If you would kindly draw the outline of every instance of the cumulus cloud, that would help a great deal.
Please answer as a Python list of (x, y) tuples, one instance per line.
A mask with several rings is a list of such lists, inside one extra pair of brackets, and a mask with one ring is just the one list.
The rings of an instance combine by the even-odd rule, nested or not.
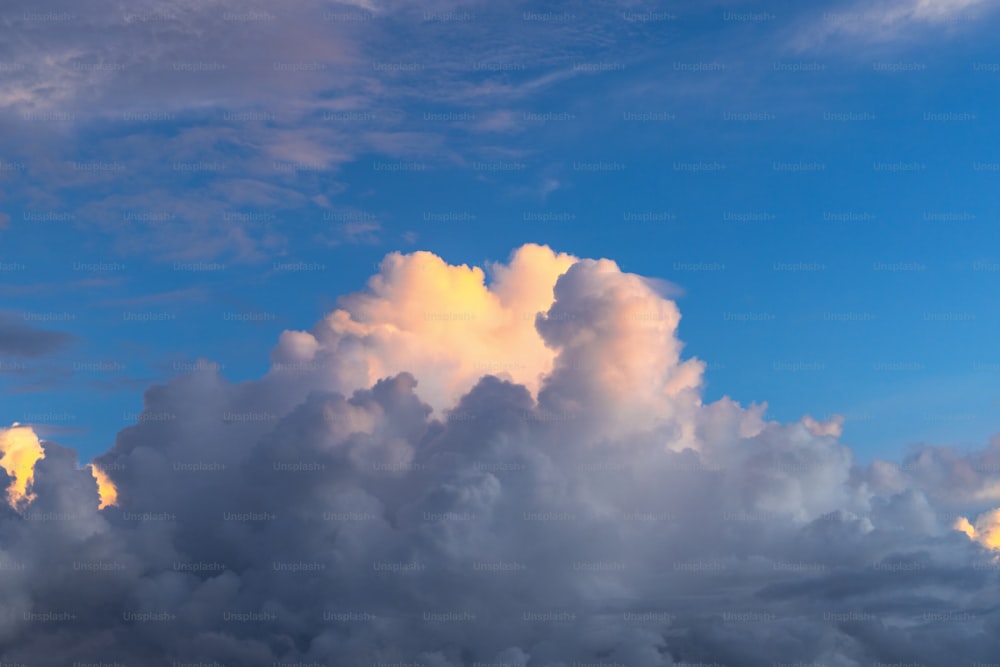
[(766, 421), (763, 405), (701, 400), (701, 361), (683, 358), (677, 305), (645, 281), (604, 260), (579, 259), (529, 244), (489, 270), (449, 264), (429, 252), (389, 255), (363, 292), (349, 296), (311, 331), (286, 331), (273, 351), (271, 371), (255, 382), (231, 383), (208, 363), (147, 391), (141, 417), (88, 469), (80, 469), (72, 452), (45, 440), (35, 461), (31, 503), (0, 509), (0, 634), (0, 660), (32, 664), (68, 661), (160, 665), (212, 661), (222, 664), (413, 664), (448, 667), (478, 663), (548, 667), (588, 664), (635, 666), (912, 663), (959, 664), (987, 660), (998, 652), (994, 532), (998, 469), (989, 469), (1000, 443), (972, 455), (922, 448), (900, 463), (859, 464), (840, 438), (841, 420)]
[(98, 509), (103, 509), (117, 504), (117, 489), (108, 474), (99, 467), (90, 464), (88, 467), (92, 474), (97, 485), (98, 489), (99, 502)]
[(309, 332), (287, 331), (272, 354), (272, 375), (299, 378), (308, 371), (316, 383), (342, 393), (371, 386), (378, 379), (407, 371), (421, 379), (421, 397), (439, 410), (452, 406), (483, 375), (501, 373), (537, 392), (541, 378), (550, 371), (556, 354), (535, 331), (535, 317), (553, 304), (553, 287), (558, 277), (572, 265), (576, 258), (536, 245), (526, 245), (513, 254), (508, 265), (492, 265), (492, 282), (487, 286), (485, 272), (479, 267), (451, 266), (432, 253), (392, 254), (383, 259), (380, 272), (369, 281), (368, 291), (343, 298), (341, 306)]

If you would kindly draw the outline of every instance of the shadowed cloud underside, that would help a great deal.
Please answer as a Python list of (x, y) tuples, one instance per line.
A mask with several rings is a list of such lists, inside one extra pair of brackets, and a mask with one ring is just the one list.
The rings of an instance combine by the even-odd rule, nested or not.
[(915, 451), (902, 463), (856, 464), (851, 449), (840, 441), (842, 418), (778, 423), (764, 418), (765, 406), (702, 401), (702, 361), (682, 358), (677, 305), (648, 282), (607, 260), (578, 259), (528, 244), (488, 271), (449, 264), (431, 253), (391, 254), (362, 293), (349, 295), (310, 331), (287, 331), (272, 351), (270, 371), (258, 380), (232, 384), (209, 363), (148, 390), (138, 423), (120, 432), (112, 448), (81, 470), (74, 453), (20, 425), (0, 432), (10, 506), (0, 511), (0, 562), (16, 575), (0, 577), (0, 598), (11, 613), (0, 616), (0, 659), (28, 664), (91, 661), (162, 665), (180, 662), (467, 665), (475, 662), (551, 666), (599, 662), (644, 667), (706, 662), (753, 665), (794, 662), (842, 665), (918, 660), (928, 665), (984, 660), (997, 652), (995, 507), (1000, 503), (1000, 438), (972, 455), (931, 447)]

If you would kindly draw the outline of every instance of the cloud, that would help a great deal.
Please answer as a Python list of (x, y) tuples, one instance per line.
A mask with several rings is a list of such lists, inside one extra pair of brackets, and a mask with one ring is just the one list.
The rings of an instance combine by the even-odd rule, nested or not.
[(0, 466), (5, 470), (10, 481), (7, 491), (7, 499), (10, 506), (16, 509), (29, 504), (36, 497), (31, 492), (35, 463), (44, 457), (44, 452), (37, 437), (30, 427), (15, 426), (9, 429), (0, 429)]
[(340, 307), (309, 332), (285, 332), (272, 354), (272, 373), (280, 377), (293, 370), (296, 383), (303, 373), (310, 373), (321, 386), (343, 392), (368, 387), (381, 378), (408, 371), (421, 379), (421, 396), (439, 411), (451, 406), (485, 374), (504, 374), (536, 391), (541, 377), (550, 370), (556, 354), (535, 331), (535, 316), (552, 305), (552, 290), (557, 279), (576, 259), (537, 245), (526, 245), (514, 253), (508, 265), (492, 265), (492, 282), (487, 286), (485, 272), (478, 267), (450, 266), (432, 253), (391, 254), (383, 260), (380, 272), (369, 281), (368, 291), (343, 298)]
[(102, 300), (97, 304), (102, 307), (132, 307), (174, 302), (193, 302), (202, 301), (210, 297), (210, 292), (203, 287), (192, 287), (180, 289), (164, 291), (132, 297)]
[(988, 0), (888, 0), (877, 3), (860, 3), (847, 6), (841, 9), (825, 10), (821, 17), (814, 16), (807, 28), (798, 36), (797, 47), (807, 49), (821, 45), (828, 39), (839, 36), (874, 42), (890, 42), (913, 38), (925, 30), (959, 26), (963, 24), (972, 25), (985, 13), (994, 8)]
[[(112, 252), (153, 257), (160, 261), (224, 260), (232, 264), (262, 262), (301, 240), (315, 240), (321, 213), (309, 203), (349, 189), (340, 179), (347, 165), (355, 165), (376, 190), (397, 165), (374, 166), (386, 158), (418, 162), (420, 171), (465, 168), (478, 161), (542, 155), (538, 142), (562, 130), (524, 117), (550, 104), (547, 93), (586, 75), (576, 64), (594, 57), (622, 63), (639, 59), (633, 39), (620, 39), (623, 23), (619, 9), (572, 2), (559, 13), (573, 20), (523, 20), (525, 7), (459, 3), (334, 3), (306, 0), (276, 11), (267, 3), (224, 0), (124, 7), (109, 0), (95, 0), (84, 13), (70, 0), (53, 0), (42, 10), (26, 0), (13, 0), (5, 6), (7, 26), (25, 38), (21, 48), (0, 49), (0, 127), (10, 139), (6, 173), (23, 212), (50, 212), (68, 216), (80, 230), (107, 233)], [(338, 243), (378, 243), (403, 231), (345, 230), (326, 239)], [(536, 198), (567, 187), (566, 179), (542, 175), (528, 193)], [(297, 239), (291, 227), (258, 219), (262, 213), (293, 217), (306, 224), (305, 234)], [(577, 104), (560, 94), (568, 115)]]
[(117, 489), (108, 474), (99, 467), (90, 463), (89, 468), (97, 484), (98, 489), (99, 501), (98, 509), (103, 509), (117, 504)]
[(375, 221), (351, 221), (339, 225), (333, 234), (321, 234), (317, 237), (327, 245), (334, 246), (345, 244), (366, 244), (373, 245), (379, 243), (379, 234), (382, 229), (381, 224)]
[[(147, 390), (141, 415), (89, 469), (80, 469), (71, 451), (43, 440), (44, 457), (35, 461), (31, 504), (0, 510), (0, 597), (9, 613), (0, 617), (0, 660), (33, 664), (71, 660), (167, 665), (177, 662), (345, 664), (396, 663), (451, 667), (475, 663), (562, 667), (576, 663), (635, 666), (912, 663), (959, 664), (987, 660), (998, 653), (996, 552), (988, 538), (996, 517), (1000, 438), (982, 452), (961, 454), (940, 448), (916, 449), (904, 462), (860, 465), (840, 438), (841, 420), (766, 421), (764, 405), (742, 406), (727, 398), (705, 404), (701, 393), (702, 361), (683, 358), (677, 305), (647, 281), (606, 260), (580, 259), (528, 244), (489, 269), (450, 265), (432, 253), (389, 254), (364, 291), (341, 298), (340, 307), (309, 331), (285, 331), (272, 353), (272, 370), (256, 381), (231, 383), (210, 363)], [(93, 474), (99, 470), (116, 489), (116, 506)]]
[(980, 7), (989, 6), (988, 0), (918, 0), (908, 3), (903, 11), (909, 18), (934, 22), (953, 20), (959, 16), (962, 11)]
[(75, 338), (70, 334), (38, 328), (26, 323), (26, 318), (19, 319), (15, 314), (0, 312), (0, 353), (16, 357), (40, 357), (56, 351), (71, 342)]

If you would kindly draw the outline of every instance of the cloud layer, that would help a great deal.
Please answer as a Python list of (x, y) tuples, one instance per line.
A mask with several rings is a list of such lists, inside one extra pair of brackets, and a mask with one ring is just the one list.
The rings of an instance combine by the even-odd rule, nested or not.
[(55, 352), (73, 340), (73, 336), (67, 333), (47, 330), (29, 324), (25, 315), (19, 317), (12, 313), (7, 313), (0, 311), (0, 353), (7, 357), (20, 358), (36, 358)]
[(963, 454), (939, 447), (916, 450), (903, 462), (859, 466), (840, 437), (840, 418), (779, 423), (764, 419), (764, 406), (701, 401), (702, 362), (682, 357), (678, 308), (649, 282), (607, 261), (578, 259), (529, 244), (489, 271), (448, 264), (430, 252), (388, 256), (364, 292), (351, 295), (310, 331), (286, 331), (272, 352), (272, 371), (257, 381), (231, 384), (209, 364), (147, 391), (143, 413), (90, 468), (78, 466), (73, 452), (49, 441), (33, 465), (30, 503), (0, 509), (0, 660), (32, 665), (68, 662), (271, 664), (574, 665), (795, 664), (968, 664), (998, 655), (995, 511), (1000, 502), (1000, 437), (979, 453)]

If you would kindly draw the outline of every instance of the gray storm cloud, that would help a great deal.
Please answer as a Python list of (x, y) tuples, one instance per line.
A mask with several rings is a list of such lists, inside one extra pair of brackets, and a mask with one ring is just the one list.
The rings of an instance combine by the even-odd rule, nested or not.
[(430, 253), (391, 254), (363, 293), (352, 295), (310, 331), (286, 331), (272, 352), (272, 370), (256, 382), (229, 383), (210, 363), (148, 390), (138, 423), (122, 431), (110, 449), (90, 469), (80, 469), (73, 451), (43, 440), (44, 459), (23, 426), (0, 438), (6, 482), (35, 498), (0, 509), (0, 656), (4, 664), (49, 665), (96, 662), (144, 665), (394, 664), (563, 666), (778, 665), (969, 664), (999, 655), (994, 507), (1000, 504), (1000, 437), (976, 454), (924, 447), (902, 462), (859, 466), (840, 438), (840, 419), (769, 422), (761, 405), (701, 401), (701, 361), (683, 358), (677, 305), (609, 260), (581, 260), (528, 245), (488, 271), (448, 264)]

